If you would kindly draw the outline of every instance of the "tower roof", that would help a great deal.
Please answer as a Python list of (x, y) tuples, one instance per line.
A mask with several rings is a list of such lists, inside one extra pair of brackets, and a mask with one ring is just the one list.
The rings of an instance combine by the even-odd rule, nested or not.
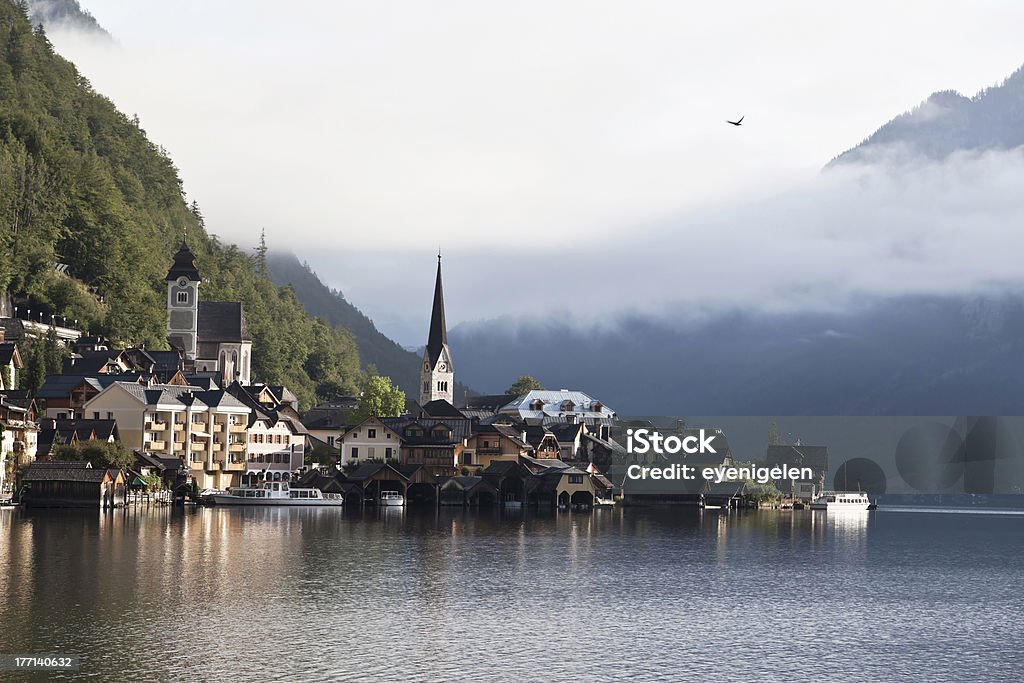
[(194, 256), (186, 242), (183, 241), (178, 251), (174, 256), (172, 265), (166, 277), (166, 281), (173, 281), (183, 276), (192, 281), (200, 281), (200, 276), (194, 262)]
[(441, 267), (441, 257), (439, 253), (432, 312), (427, 348), (431, 366), (436, 365), (443, 349), (447, 344), (447, 337), (444, 308)]

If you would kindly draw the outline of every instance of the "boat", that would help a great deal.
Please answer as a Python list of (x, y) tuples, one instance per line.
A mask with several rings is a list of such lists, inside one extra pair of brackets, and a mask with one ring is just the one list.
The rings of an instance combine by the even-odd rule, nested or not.
[(209, 500), (216, 505), (288, 506), (342, 506), (344, 501), (341, 494), (331, 493), (325, 494), (317, 488), (291, 488), (287, 482), (263, 482), (255, 486), (234, 487), (223, 493), (209, 495)]
[(811, 502), (810, 507), (813, 510), (842, 511), (867, 511), (870, 504), (867, 493), (860, 491), (825, 491)]
[(593, 507), (596, 508), (611, 508), (615, 507), (616, 502), (612, 499), (601, 498), (599, 497), (595, 497)]
[(404, 496), (400, 493), (396, 491), (382, 491), (379, 498), (379, 504), (382, 506), (403, 506), (405, 502)]

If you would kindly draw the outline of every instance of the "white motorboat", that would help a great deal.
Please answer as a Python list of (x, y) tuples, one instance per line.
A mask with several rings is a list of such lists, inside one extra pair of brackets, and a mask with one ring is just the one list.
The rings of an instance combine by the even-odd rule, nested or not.
[(821, 495), (812, 501), (809, 507), (813, 510), (842, 511), (867, 511), (870, 503), (867, 493), (860, 491), (824, 491)]
[(288, 482), (264, 482), (254, 487), (234, 487), (225, 493), (209, 495), (209, 499), (216, 505), (290, 506), (340, 506), (344, 503), (342, 494), (331, 493), (325, 494), (316, 488), (290, 488)]
[(615, 499), (608, 499), (597, 497), (595, 497), (593, 507), (596, 508), (611, 508), (615, 507), (616, 503)]
[(382, 506), (403, 506), (405, 502), (403, 495), (396, 491), (382, 491), (379, 498), (379, 504)]

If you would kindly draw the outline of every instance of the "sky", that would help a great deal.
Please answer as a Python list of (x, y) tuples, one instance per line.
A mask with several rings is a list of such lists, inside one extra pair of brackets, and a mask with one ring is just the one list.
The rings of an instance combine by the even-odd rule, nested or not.
[[(980, 267), (989, 243), (935, 245), (933, 238), (954, 232), (971, 212), (934, 212), (935, 185), (866, 185), (858, 172), (822, 179), (822, 165), (937, 89), (971, 94), (1004, 78), (1024, 62), (1017, 27), (1024, 25), (1024, 5), (1016, 2), (830, 2), (789, 0), (704, 3), (669, 1), (484, 3), (466, 0), (428, 3), (409, 0), (304, 3), (203, 1), (85, 0), (81, 2), (115, 38), (114, 46), (59, 32), (49, 34), (59, 50), (174, 158), (190, 199), (199, 201), (211, 233), (249, 245), (264, 228), (272, 248), (290, 248), (401, 343), (420, 344), (426, 332), (436, 251), (444, 251), (449, 325), (505, 316), (548, 315), (591, 317), (618, 310), (691, 311), (718, 306), (818, 306), (860, 296), (948, 288), (950, 259), (959, 260), (956, 282), (986, 286), (1006, 275)], [(923, 174), (928, 181), (956, 186), (943, 201), (972, 206), (1000, 189), (975, 174), (993, 172), (1012, 188), (1021, 166), (1012, 158), (967, 159), (970, 171), (940, 165)], [(873, 221), (857, 238), (837, 238), (837, 227), (853, 217)], [(1000, 205), (1008, 214), (985, 215), (993, 240), (1019, 209)], [(935, 220), (905, 220), (921, 206)], [(739, 129), (724, 121), (746, 116)]]

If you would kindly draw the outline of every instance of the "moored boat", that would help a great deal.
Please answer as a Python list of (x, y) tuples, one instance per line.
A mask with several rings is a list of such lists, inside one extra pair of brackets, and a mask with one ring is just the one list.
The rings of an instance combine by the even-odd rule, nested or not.
[(316, 488), (290, 488), (288, 482), (264, 482), (254, 487), (234, 487), (225, 493), (209, 495), (209, 500), (216, 505), (289, 506), (342, 506), (344, 501), (341, 494), (325, 493)]
[(843, 511), (868, 511), (870, 503), (866, 492), (859, 491), (825, 491), (810, 503), (811, 510)]
[(402, 494), (396, 491), (382, 491), (379, 498), (379, 504), (382, 506), (403, 506), (405, 502), (404, 497)]

